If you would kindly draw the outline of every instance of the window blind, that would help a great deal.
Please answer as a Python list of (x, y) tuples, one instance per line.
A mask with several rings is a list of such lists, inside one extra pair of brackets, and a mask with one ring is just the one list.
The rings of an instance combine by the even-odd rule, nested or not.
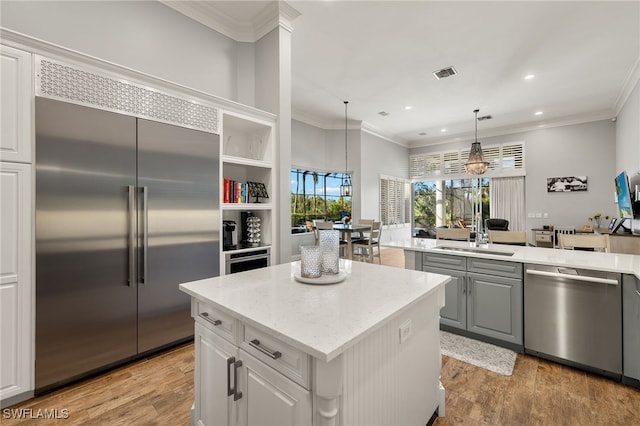
[[(464, 178), (468, 177), (464, 169), (464, 164), (468, 161), (469, 148), (445, 151), (416, 154), (409, 156), (409, 170), (411, 179), (425, 179), (445, 176), (449, 179)], [(485, 177), (493, 177), (524, 176), (526, 172), (525, 167), (525, 149), (524, 142), (510, 142), (505, 144), (481, 146), (485, 157), (489, 164)]]
[(409, 180), (385, 176), (381, 176), (379, 188), (380, 190), (380, 218), (383, 225), (403, 224), (411, 222), (411, 185)]

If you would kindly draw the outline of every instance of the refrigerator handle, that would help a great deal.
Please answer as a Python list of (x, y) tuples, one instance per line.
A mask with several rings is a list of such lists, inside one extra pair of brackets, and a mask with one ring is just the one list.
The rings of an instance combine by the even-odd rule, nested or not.
[(128, 279), (127, 284), (130, 288), (135, 281), (135, 233), (136, 225), (135, 202), (135, 187), (132, 185), (128, 185), (128, 207), (129, 219), (128, 252)]
[(146, 283), (147, 276), (148, 240), (148, 187), (144, 186), (142, 188), (142, 197), (143, 231), (142, 229), (143, 236), (142, 270), (141, 283), (144, 284)]

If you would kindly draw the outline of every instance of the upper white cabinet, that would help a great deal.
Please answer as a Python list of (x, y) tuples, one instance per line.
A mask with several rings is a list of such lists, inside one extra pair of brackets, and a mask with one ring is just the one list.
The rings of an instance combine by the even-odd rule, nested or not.
[(0, 46), (0, 69), (1, 85), (0, 89), (1, 95), (0, 133), (0, 161), (6, 161), (28, 163), (33, 163), (33, 153), (31, 141), (32, 127), (32, 101), (31, 54), (20, 50), (5, 46)]
[[(255, 116), (227, 111), (222, 111), (222, 132), (221, 203), (223, 220), (230, 220), (236, 223), (238, 247), (234, 249), (225, 249), (223, 256), (235, 250), (245, 250), (253, 248), (246, 245), (244, 239), (246, 235), (246, 212), (260, 218), (260, 242), (257, 248), (272, 247), (275, 237), (274, 204), (275, 206), (275, 175), (274, 168), (275, 146), (275, 118), (268, 116)], [(275, 253), (273, 247), (270, 253)]]

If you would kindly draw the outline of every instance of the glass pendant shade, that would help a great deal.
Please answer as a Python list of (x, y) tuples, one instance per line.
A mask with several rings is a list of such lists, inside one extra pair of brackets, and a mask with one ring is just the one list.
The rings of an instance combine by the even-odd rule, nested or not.
[(477, 141), (472, 143), (471, 149), (469, 155), (468, 161), (464, 165), (466, 173), (473, 175), (477, 175), (484, 174), (487, 170), (489, 162), (485, 161), (482, 150), (480, 142)]
[(477, 109), (473, 111), (475, 115), (475, 142), (473, 142), (470, 151), (467, 163), (464, 164), (465, 171), (469, 174), (474, 175), (479, 175), (483, 174), (487, 171), (489, 164), (485, 159), (482, 150), (481, 145), (477, 138), (477, 113), (480, 111)]

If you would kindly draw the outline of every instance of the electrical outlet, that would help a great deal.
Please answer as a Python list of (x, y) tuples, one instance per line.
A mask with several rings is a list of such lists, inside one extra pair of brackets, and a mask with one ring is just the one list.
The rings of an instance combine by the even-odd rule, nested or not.
[(536, 218), (542, 218), (542, 213), (540, 212), (538, 212), (534, 215), (536, 215)]
[(535, 213), (531, 212), (530, 211), (527, 215), (528, 218), (535, 218)]
[(409, 319), (408, 320), (401, 324), (399, 330), (399, 339), (401, 344), (404, 342), (411, 336), (412, 332), (412, 321), (413, 320)]
[(549, 216), (548, 212), (544, 212), (546, 213), (543, 213), (543, 218), (548, 218)]

